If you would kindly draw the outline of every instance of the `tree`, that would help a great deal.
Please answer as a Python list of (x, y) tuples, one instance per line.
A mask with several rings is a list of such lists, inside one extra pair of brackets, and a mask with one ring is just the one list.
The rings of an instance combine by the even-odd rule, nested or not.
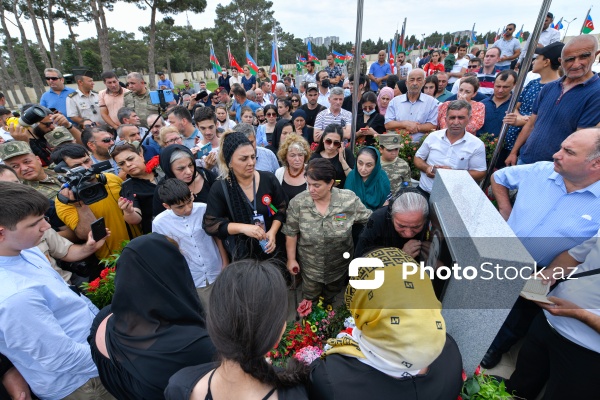
[[(101, 0), (90, 0), (91, 14), (95, 24), (98, 36), (98, 43), (100, 51), (102, 67), (103, 71), (112, 71), (111, 53), (110, 50), (108, 28), (104, 9), (106, 8), (110, 11), (112, 11), (112, 3), (108, 0), (107, 1)], [(82, 0), (74, 0), (78, 2)]]
[[(37, 20), (37, 17), (33, 5), (32, 0), (25, 0), (25, 4), (20, 6), (22, 9), (26, 9), (28, 13), (23, 13), (24, 17), (30, 19), (32, 23), (40, 51), (40, 54), (46, 68), (50, 68), (52, 66), (48, 57), (47, 51), (43, 42), (43, 41)], [(14, 2), (17, 4), (17, 1)]]
[(84, 22), (88, 22), (92, 20), (88, 6), (83, 3), (76, 0), (58, 0), (59, 9), (56, 14), (57, 18), (63, 19), (69, 30), (69, 38), (72, 44), (72, 48), (77, 56), (78, 64), (71, 65), (71, 68), (78, 65), (83, 65), (83, 59), (81, 50), (77, 40), (77, 35), (72, 28), (78, 26), (80, 21)]
[(221, 28), (219, 32), (228, 33), (218, 38), (227, 40), (235, 35), (230, 32), (239, 32), (244, 39), (245, 51), (248, 52), (251, 45), (254, 47), (254, 59), (260, 66), (259, 47), (266, 48), (269, 55), (270, 53), (270, 46), (269, 46), (271, 35), (275, 22), (271, 8), (273, 3), (267, 0), (234, 0), (226, 6), (217, 5), (216, 12), (215, 26)]
[(36, 67), (26, 35), (24, 28), (20, 20), (22, 13), (18, 7), (18, 3), (14, 1), (13, 6), (13, 12), (22, 40), (22, 44), (28, 68), (31, 78), (32, 84), (38, 98), (39, 100), (44, 92), (44, 83), (42, 82), (40, 74)]
[(135, 4), (138, 8), (143, 9), (150, 8), (151, 12), (151, 19), (148, 34), (149, 38), (148, 49), (148, 61), (149, 87), (155, 88), (155, 54), (156, 32), (156, 15), (158, 11), (164, 14), (176, 14), (180, 12), (189, 11), (196, 13), (203, 13), (206, 7), (206, 0), (125, 0), (126, 2)]
[(56, 17), (53, 9), (55, 4), (55, 0), (33, 0), (34, 14), (39, 17), (42, 23), (47, 41), (48, 41), (50, 50), (50, 58), (52, 66), (56, 68), (59, 66), (56, 56), (56, 47), (55, 38), (54, 21)]

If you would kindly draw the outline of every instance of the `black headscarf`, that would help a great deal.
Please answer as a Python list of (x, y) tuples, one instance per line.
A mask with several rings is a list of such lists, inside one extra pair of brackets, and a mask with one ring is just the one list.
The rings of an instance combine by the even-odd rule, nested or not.
[(177, 247), (164, 236), (154, 232), (132, 240), (124, 249), (117, 263), (117, 272), (115, 280), (115, 291), (112, 303), (112, 316), (108, 321), (106, 331), (106, 344), (110, 358), (139, 382), (137, 390), (144, 390), (138, 397), (147, 399), (162, 398), (170, 376), (184, 367), (211, 362), (213, 358), (214, 348), (206, 330), (202, 307), (186, 260)]
[[(195, 160), (195, 156), (193, 154), (190, 149), (183, 145), (177, 144), (173, 144), (164, 148), (161, 152), (159, 158), (159, 163), (161, 168), (165, 174), (165, 178), (163, 179), (176, 178), (172, 171), (171, 164), (170, 160), (173, 153), (178, 150), (184, 152), (188, 154), (191, 160)], [(190, 183), (194, 182), (198, 172), (195, 168), (194, 174)]]
[(233, 209), (233, 218), (232, 222), (250, 224), (252, 223), (252, 214), (247, 202), (247, 198), (237, 181), (235, 174), (229, 166), (232, 157), (235, 151), (241, 146), (251, 145), (251, 143), (243, 133), (239, 132), (233, 132), (226, 135), (222, 143), (222, 149), (225, 162), (229, 169), (229, 174), (226, 180), (228, 193)]
[(291, 123), (291, 120), (287, 119), (282, 119), (277, 122), (275, 127), (274, 130), (272, 138), (272, 149), (273, 147), (275, 153), (277, 153), (279, 149), (280, 142), (280, 138), (282, 133), (283, 127)]

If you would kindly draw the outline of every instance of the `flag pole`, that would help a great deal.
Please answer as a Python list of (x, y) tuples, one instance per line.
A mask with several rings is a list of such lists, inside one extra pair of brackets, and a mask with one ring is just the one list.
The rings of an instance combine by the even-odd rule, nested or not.
[(593, 4), (588, 11), (585, 18), (584, 18), (580, 31), (579, 35), (583, 34), (583, 30), (585, 27), (587, 20), (588, 16), (589, 17), (591, 10), (593, 6)]
[(351, 151), (354, 151), (356, 138), (356, 127), (357, 115), (360, 78), (360, 72), (362, 53), (361, 47), (362, 39), (363, 11), (364, 13), (364, 0), (357, 0), (357, 11), (356, 34), (355, 40), (354, 69), (352, 72), (354, 79), (352, 98), (351, 146)]
[[(546, 16), (550, 7), (552, 0), (543, 0), (534, 29), (530, 37), (530, 44), (528, 48), (518, 75), (517, 81), (508, 107), (509, 112), (514, 112), (519, 97), (524, 83), (526, 74), (529, 70), (535, 49), (536, 49)], [(485, 189), (489, 183), (491, 176), (504, 144), (506, 135), (509, 125), (503, 122), (498, 138), (498, 142), (489, 165), (485, 178), (481, 181), (480, 188)]]
[(275, 58), (277, 73), (277, 75), (280, 79), (280, 65), (278, 53), (278, 39), (276, 29), (276, 23), (274, 23), (273, 32), (274, 37), (275, 53)]

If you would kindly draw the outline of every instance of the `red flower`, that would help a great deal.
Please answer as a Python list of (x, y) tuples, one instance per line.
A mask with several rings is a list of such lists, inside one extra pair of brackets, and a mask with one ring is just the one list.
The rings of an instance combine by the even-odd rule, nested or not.
[(462, 380), (465, 381), (467, 380), (467, 376), (464, 370), (462, 372)]
[(309, 300), (304, 299), (299, 305), (297, 309), (297, 311), (300, 317), (305, 317), (309, 315), (312, 311), (312, 302)]
[(313, 142), (311, 145), (310, 150), (311, 148), (311, 152), (314, 152), (318, 147), (319, 143), (317, 142)]
[(475, 371), (475, 375), (480, 375), (481, 373), (481, 367), (479, 364)]
[(159, 156), (157, 155), (152, 158), (146, 163), (146, 172), (148, 173), (152, 173), (155, 168), (159, 165)]
[(105, 268), (105, 269), (101, 271), (100, 276), (101, 279), (104, 279), (110, 272), (109, 268)]
[(458, 400), (463, 400), (461, 396), (459, 395), (457, 399)]
[(100, 284), (100, 278), (97, 278), (95, 279), (89, 283), (88, 290), (88, 291), (93, 292), (97, 290)]

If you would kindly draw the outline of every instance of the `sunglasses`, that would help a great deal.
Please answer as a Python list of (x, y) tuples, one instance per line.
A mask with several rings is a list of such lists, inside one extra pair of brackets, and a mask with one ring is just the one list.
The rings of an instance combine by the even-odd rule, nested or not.
[(479, 65), (468, 65), (469, 70), (470, 69), (474, 69), (479, 68)]
[(45, 77), (46, 80), (56, 81), (57, 80), (62, 79), (58, 77)]
[(89, 124), (85, 124), (83, 125), (84, 127), (85, 128), (95, 127), (98, 125), (94, 122), (93, 122)]
[(373, 106), (365, 106), (367, 107), (362, 107), (362, 110), (365, 111), (371, 111), (375, 109), (375, 107)]
[(296, 99), (292, 99), (291, 102), (300, 102), (300, 100)]
[[(114, 142), (114, 139), (109, 137), (106, 137), (102, 139), (101, 138), (100, 142), (105, 143), (109, 143)], [(95, 141), (90, 141), (93, 142), (97, 142)]]
[(340, 148), (342, 143), (340, 143), (342, 142), (337, 140), (335, 141), (331, 139), (325, 139), (324, 143), (327, 145), (331, 145), (333, 144), (336, 148)]
[(265, 115), (268, 117), (274, 117), (278, 114), (274, 113), (266, 113)]

